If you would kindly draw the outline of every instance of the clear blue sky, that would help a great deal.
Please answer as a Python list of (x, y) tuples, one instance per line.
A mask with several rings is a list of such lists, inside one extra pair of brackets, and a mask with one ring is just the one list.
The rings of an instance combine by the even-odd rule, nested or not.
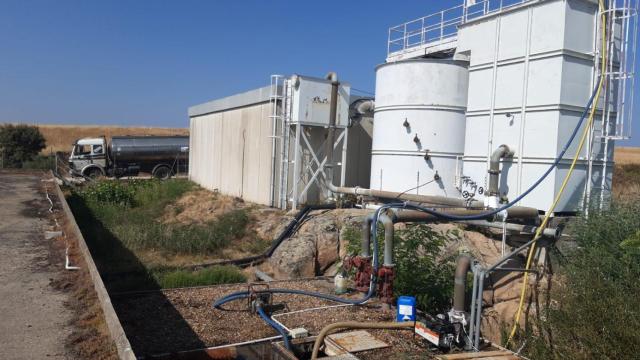
[(296, 73), (321, 76), (331, 69), (358, 89), (373, 91), (375, 80), (374, 67), (385, 60), (388, 27), (460, 3), (460, 0), (368, 1), (327, 0), (319, 1), (244, 0), (240, 1), (141, 1), (1, 0), (0, 5), (0, 122), (134, 125), (180, 127), (188, 127), (187, 108), (191, 105), (268, 84), (270, 73)]

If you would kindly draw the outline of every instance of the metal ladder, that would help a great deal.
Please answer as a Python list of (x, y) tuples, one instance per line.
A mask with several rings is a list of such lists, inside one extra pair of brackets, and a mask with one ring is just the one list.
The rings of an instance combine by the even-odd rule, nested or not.
[(292, 104), (292, 84), (290, 79), (284, 79), (282, 87), (282, 107), (281, 116), (279, 117), (280, 123), (280, 135), (281, 141), (280, 152), (279, 207), (282, 209), (287, 209), (288, 205), (289, 197), (288, 185), (289, 169), (291, 163), (289, 159), (290, 145), (290, 131)]
[[(589, 210), (591, 201), (597, 196), (597, 208), (601, 209), (607, 206), (611, 197), (611, 187), (608, 183), (607, 171), (611, 171), (609, 161), (613, 161), (608, 155), (616, 140), (630, 139), (633, 110), (635, 67), (638, 30), (638, 0), (612, 0), (604, 11), (607, 23), (607, 38), (606, 42), (607, 60), (605, 66), (604, 93), (602, 99), (598, 123), (592, 127), (587, 152), (588, 168), (585, 199), (585, 211)], [(596, 80), (601, 75), (600, 71), (602, 58), (599, 48), (596, 44)], [(594, 169), (596, 165), (599, 169), (599, 180), (593, 180)], [(598, 13), (598, 23), (602, 14)], [(596, 41), (601, 38), (597, 36)]]
[[(283, 120), (283, 113), (282, 109), (284, 88), (283, 85), (286, 80), (283, 75), (271, 75), (270, 90), (269, 100), (271, 109), (271, 113), (268, 118), (272, 121), (272, 132), (271, 137), (273, 142), (272, 153), (273, 168), (271, 172), (271, 198), (270, 205), (275, 206), (282, 207), (279, 195), (280, 191), (276, 186), (276, 175), (275, 165), (277, 161), (276, 153), (277, 151), (277, 141), (280, 140), (280, 146), (282, 146), (282, 136), (278, 134), (278, 124), (282, 124)], [(282, 165), (277, 168), (281, 171)], [(278, 196), (277, 204), (276, 201), (276, 196)]]

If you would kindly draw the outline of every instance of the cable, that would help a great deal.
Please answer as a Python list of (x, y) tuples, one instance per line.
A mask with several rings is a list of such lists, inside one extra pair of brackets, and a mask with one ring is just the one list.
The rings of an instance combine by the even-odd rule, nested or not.
[[(529, 270), (531, 265), (536, 246), (536, 242), (540, 237), (543, 229), (547, 224), (565, 189), (571, 176), (593, 122), (593, 120), (598, 104), (605, 77), (606, 55), (606, 18), (604, 14), (604, 7), (603, 0), (599, 0), (599, 8), (601, 13), (602, 33), (602, 40), (601, 49), (602, 53), (601, 68), (601, 72), (597, 87), (595, 102), (591, 110), (587, 124), (583, 132), (582, 136), (571, 165), (555, 198), (549, 210), (546, 214), (542, 222), (535, 235), (528, 254), (526, 263), (525, 270)], [(520, 296), (519, 305), (514, 319), (514, 323), (507, 341), (506, 346), (511, 342), (517, 330), (524, 304), (528, 279), (526, 271), (523, 278), (523, 283)]]
[(415, 190), (427, 185), (436, 181), (435, 177), (434, 179), (433, 179), (429, 181), (412, 188), (406, 190), (400, 193), (396, 196), (396, 200), (397, 199), (401, 196), (410, 191)]
[(375, 94), (375, 93), (368, 91), (363, 90), (355, 88), (352, 87), (351, 89), (352, 91), (361, 93), (374, 96)]
[(259, 303), (257, 306), (257, 311), (260, 317), (269, 325), (281, 334), (285, 346), (287, 350), (291, 350), (291, 346), (289, 340), (289, 335), (285, 329), (284, 329), (266, 314), (264, 310)]

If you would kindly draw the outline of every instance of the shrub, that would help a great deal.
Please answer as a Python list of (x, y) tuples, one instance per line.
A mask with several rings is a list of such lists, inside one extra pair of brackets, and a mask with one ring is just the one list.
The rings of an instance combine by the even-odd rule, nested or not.
[(129, 207), (133, 205), (135, 192), (134, 186), (130, 186), (124, 182), (108, 180), (98, 180), (85, 187), (82, 191), (82, 196), (91, 202), (96, 203), (106, 203)]
[(23, 163), (30, 160), (40, 152), (46, 145), (44, 136), (40, 132), (38, 128), (34, 126), (5, 124), (0, 126), (0, 150), (2, 158), (2, 165), (5, 167), (22, 167)]
[(542, 309), (539, 318), (528, 331), (531, 336), (525, 350), (532, 358), (549, 359), (633, 359), (640, 353), (640, 333), (634, 330), (640, 327), (640, 314), (638, 310), (640, 295), (640, 256), (639, 248), (640, 207), (637, 203), (613, 204), (609, 211), (591, 213), (589, 218), (577, 219), (567, 231), (574, 236), (575, 243), (569, 243), (558, 272), (559, 280), (549, 293), (548, 307)]
[[(431, 313), (443, 312), (449, 309), (453, 288), (453, 281), (455, 266), (453, 257), (441, 259), (441, 253), (446, 241), (446, 237), (425, 224), (411, 224), (402, 229), (396, 229), (394, 239), (394, 258), (396, 270), (396, 276), (394, 284), (394, 292), (395, 296), (406, 295), (415, 296), (419, 307)], [(348, 252), (353, 255), (358, 254), (360, 250), (361, 232), (357, 227), (347, 227), (343, 235), (348, 242)], [(378, 251), (381, 260), (383, 256), (384, 241), (383, 228), (378, 227)]]

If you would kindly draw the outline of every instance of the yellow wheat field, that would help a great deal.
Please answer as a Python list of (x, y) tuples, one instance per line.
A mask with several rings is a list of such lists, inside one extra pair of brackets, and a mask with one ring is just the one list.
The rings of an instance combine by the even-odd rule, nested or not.
[(42, 153), (48, 153), (60, 151), (69, 152), (74, 141), (80, 138), (88, 137), (107, 136), (105, 137), (128, 135), (189, 135), (189, 130), (185, 128), (138, 127), (105, 126), (93, 125), (81, 126), (75, 125), (37, 125), (46, 140), (46, 147)]
[(614, 158), (615, 162), (619, 165), (634, 164), (640, 164), (640, 147), (616, 147), (614, 151)]

